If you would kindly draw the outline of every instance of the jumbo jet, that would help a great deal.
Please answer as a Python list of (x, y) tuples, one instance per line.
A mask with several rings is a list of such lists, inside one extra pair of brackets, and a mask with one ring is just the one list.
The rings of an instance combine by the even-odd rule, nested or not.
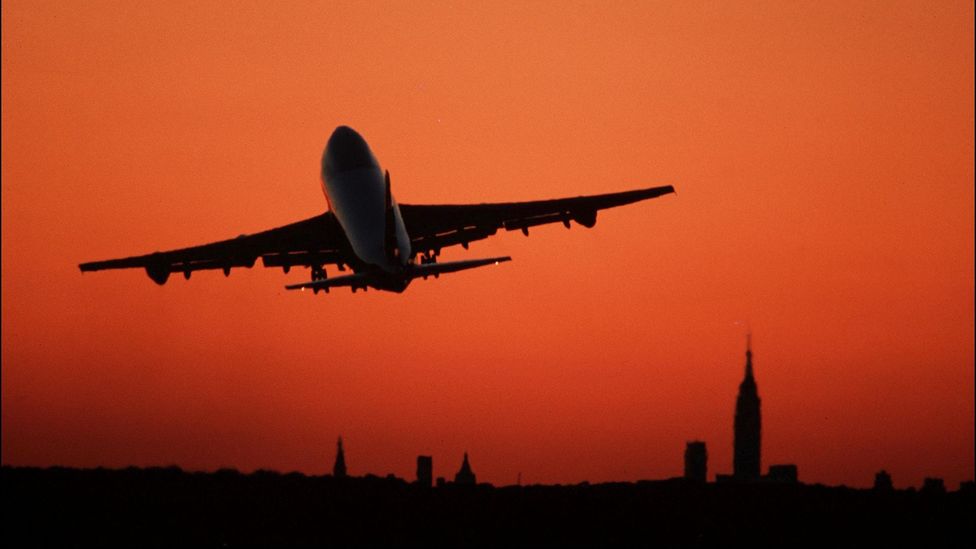
[[(364, 139), (350, 127), (340, 126), (330, 136), (322, 158), (321, 182), (329, 210), (315, 217), (258, 233), (182, 249), (79, 264), (81, 272), (127, 268), (144, 268), (150, 279), (162, 286), (172, 273), (182, 273), (187, 280), (197, 270), (220, 269), (228, 276), (234, 267), (252, 267), (260, 256), (264, 267), (281, 267), (286, 274), (292, 266), (310, 267), (311, 281), (285, 286), (289, 290), (312, 289), (314, 293), (336, 287), (403, 292), (412, 280), (510, 261), (509, 256), (445, 262), (437, 262), (442, 249), (459, 244), (467, 250), (469, 243), (495, 235), (499, 229), (520, 230), (528, 236), (529, 228), (550, 223), (562, 223), (569, 229), (571, 221), (591, 229), (595, 225), (597, 211), (674, 193), (671, 185), (615, 193), (525, 202), (458, 205), (422, 205), (398, 204), (392, 195), (389, 171), (384, 171)], [(349, 266), (353, 273), (328, 277), (325, 267), (332, 263), (343, 273)]]

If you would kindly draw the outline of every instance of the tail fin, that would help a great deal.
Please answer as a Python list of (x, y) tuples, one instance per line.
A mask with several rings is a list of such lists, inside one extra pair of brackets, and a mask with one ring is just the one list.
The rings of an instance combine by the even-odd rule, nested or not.
[(388, 170), (385, 173), (385, 227), (384, 248), (388, 258), (392, 261), (396, 259), (398, 245), (396, 235), (396, 228), (395, 215), (392, 196), (390, 174)]

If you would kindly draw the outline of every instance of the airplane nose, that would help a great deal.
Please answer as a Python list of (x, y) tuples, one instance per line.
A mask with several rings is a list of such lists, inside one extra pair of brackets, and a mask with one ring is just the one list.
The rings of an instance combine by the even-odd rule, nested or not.
[(346, 126), (338, 126), (329, 139), (323, 156), (322, 165), (323, 175), (327, 176), (347, 171), (369, 167), (377, 167), (378, 163), (366, 142), (358, 132)]

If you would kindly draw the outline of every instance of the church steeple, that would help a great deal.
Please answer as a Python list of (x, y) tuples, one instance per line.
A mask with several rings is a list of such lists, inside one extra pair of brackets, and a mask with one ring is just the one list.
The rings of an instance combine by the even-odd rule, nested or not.
[(468, 459), (468, 455), (466, 451), (464, 454), (463, 462), (459, 471), (455, 476), (455, 484), (463, 484), (472, 485), (476, 484), (476, 477), (471, 468)]
[(339, 478), (346, 477), (347, 471), (345, 462), (342, 438), (339, 436), (337, 443), (337, 452), (333, 470), (333, 476)]

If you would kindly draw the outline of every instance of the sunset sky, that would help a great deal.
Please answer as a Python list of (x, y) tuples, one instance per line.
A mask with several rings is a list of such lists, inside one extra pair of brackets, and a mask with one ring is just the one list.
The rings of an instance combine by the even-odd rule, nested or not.
[[(707, 441), (709, 475), (731, 472), (733, 409), (743, 370), (747, 326), (751, 326), (763, 422), (763, 464), (797, 463), (802, 481), (869, 486), (876, 471), (887, 468), (899, 488), (941, 475), (951, 490), (974, 475), (974, 15), (972, 2), (72, 2), (4, 1), (2, 5), (2, 461), (4, 465), (139, 466), (174, 464), (196, 470), (263, 468), (319, 474), (331, 469), (337, 436), (344, 437), (349, 472), (414, 477), (416, 455), (433, 455), (435, 476), (453, 477), (466, 450), (479, 479), (497, 484), (630, 480), (680, 476), (685, 441)], [(386, 170), (399, 203), (455, 203), (532, 200), (674, 184), (677, 194), (601, 213), (595, 228), (549, 226), (445, 250), (443, 260), (512, 255), (513, 262), (413, 283), (404, 294), (286, 292), (283, 285), (308, 280), (308, 269), (207, 271), (157, 287), (140, 269), (80, 274), (77, 263), (206, 243), (311, 217), (327, 208), (318, 183), (319, 156), (332, 129), (344, 123), (362, 133)]]

